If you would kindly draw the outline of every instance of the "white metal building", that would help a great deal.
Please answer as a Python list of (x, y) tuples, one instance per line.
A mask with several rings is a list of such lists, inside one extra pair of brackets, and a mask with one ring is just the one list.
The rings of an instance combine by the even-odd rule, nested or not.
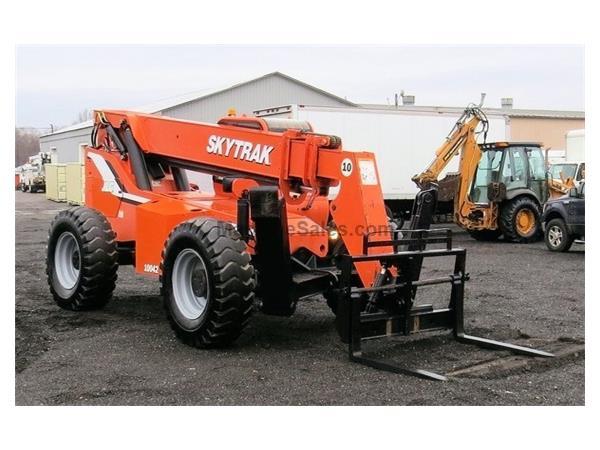
[[(221, 117), (225, 116), (230, 108), (235, 108), (238, 114), (251, 114), (255, 110), (266, 108), (273, 105), (292, 104), (307, 104), (325, 106), (357, 106), (351, 102), (279, 72), (273, 72), (258, 78), (231, 86), (221, 90), (192, 94), (142, 107), (132, 108), (137, 111), (203, 122), (214, 123)], [(82, 162), (82, 146), (89, 144), (92, 125), (92, 120), (58, 130), (53, 133), (45, 135), (40, 138), (41, 151), (54, 153), (53, 163)]]

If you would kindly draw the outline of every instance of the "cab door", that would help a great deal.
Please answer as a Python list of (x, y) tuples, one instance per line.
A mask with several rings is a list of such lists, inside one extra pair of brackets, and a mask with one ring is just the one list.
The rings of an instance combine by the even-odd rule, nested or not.
[(524, 147), (524, 152), (529, 170), (529, 187), (542, 205), (548, 198), (548, 189), (547, 174), (545, 166), (545, 160), (541, 147), (534, 146), (536, 147)]
[(508, 147), (505, 151), (505, 156), (503, 162), (501, 181), (505, 184), (507, 192), (517, 189), (527, 187), (527, 181), (526, 174), (528, 169), (526, 165), (525, 159), (522, 147)]

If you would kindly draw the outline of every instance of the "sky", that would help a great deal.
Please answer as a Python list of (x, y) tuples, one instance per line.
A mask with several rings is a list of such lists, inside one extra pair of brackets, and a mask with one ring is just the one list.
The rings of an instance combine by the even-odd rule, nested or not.
[(464, 106), (470, 102), (478, 102), (481, 92), (487, 92), (485, 107), (499, 107), (501, 97), (514, 97), (514, 108), (583, 110), (585, 102), (584, 73), (584, 48), (576, 46), (445, 46), (330, 47), (282, 46), (19, 46), (16, 50), (16, 126), (42, 128), (66, 126), (75, 122), (81, 110), (97, 108), (133, 108), (193, 92), (219, 89), (275, 71), (279, 71), (356, 103), (393, 103), (394, 94), (404, 90), (406, 94), (416, 95), (416, 105)]

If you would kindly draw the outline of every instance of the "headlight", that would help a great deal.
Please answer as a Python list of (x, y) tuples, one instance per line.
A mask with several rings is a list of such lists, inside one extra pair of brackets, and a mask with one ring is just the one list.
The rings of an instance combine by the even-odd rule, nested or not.
[(338, 240), (339, 238), (339, 233), (337, 229), (333, 228), (329, 230), (329, 240), (334, 242)]

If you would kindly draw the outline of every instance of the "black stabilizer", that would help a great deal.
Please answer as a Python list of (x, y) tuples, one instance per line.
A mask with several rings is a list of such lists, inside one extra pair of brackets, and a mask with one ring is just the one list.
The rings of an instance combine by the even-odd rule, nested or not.
[[(414, 201), (409, 230), (409, 237), (418, 239), (409, 244), (407, 250), (411, 251), (426, 250), (419, 247), (426, 241), (418, 238), (422, 237), (422, 233), (413, 230), (429, 230), (436, 210), (437, 205), (438, 187), (435, 185), (430, 185), (428, 188), (420, 190), (416, 196)], [(417, 256), (414, 261), (407, 269), (411, 274), (411, 281), (419, 280), (422, 267), (423, 257)], [(413, 288), (413, 297), (416, 293), (416, 288)]]
[(419, 191), (415, 198), (409, 230), (425, 229), (429, 229), (432, 223), (437, 204), (438, 190), (437, 186), (431, 186), (426, 189)]
[(249, 194), (251, 215), (255, 228), (255, 237), (256, 241), (254, 262), (258, 275), (258, 287), (257, 295), (262, 301), (262, 309), (264, 313), (273, 315), (288, 316), (294, 313), (297, 300), (291, 288), (292, 284), (292, 271), (288, 232), (288, 227), (285, 201), (280, 197), (278, 188), (274, 186), (261, 186), (250, 190)]
[(121, 129), (123, 141), (129, 157), (136, 184), (139, 189), (151, 191), (152, 190), (149, 176), (143, 154), (132, 134), (131, 129), (128, 125), (124, 124)]
[(249, 212), (250, 206), (249, 201), (247, 195), (237, 200), (237, 230), (240, 234), (243, 240), (247, 242), (249, 238)]
[(180, 167), (171, 166), (171, 172), (178, 191), (190, 191), (190, 186), (186, 171)]

